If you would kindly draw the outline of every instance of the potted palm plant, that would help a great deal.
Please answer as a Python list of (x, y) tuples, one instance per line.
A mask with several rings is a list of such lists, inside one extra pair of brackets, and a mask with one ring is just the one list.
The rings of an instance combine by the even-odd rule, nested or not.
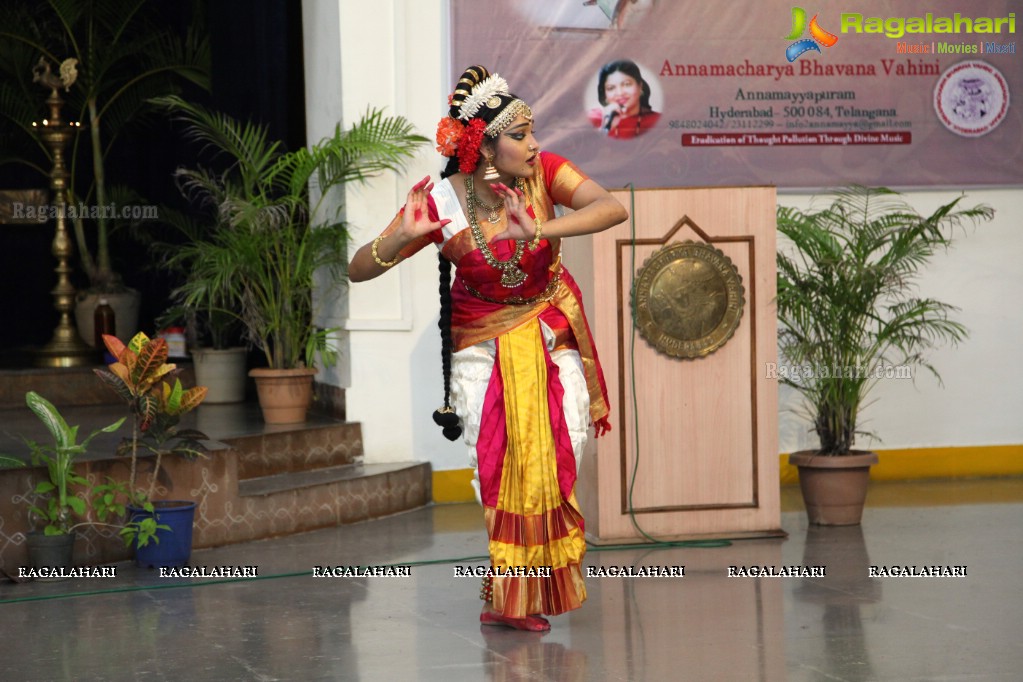
[(831, 203), (823, 209), (804, 211), (784, 206), (777, 209), (777, 230), (789, 241), (779, 247), (777, 285), (780, 353), (786, 370), (778, 378), (801, 394), (808, 418), (821, 443), (817, 450), (791, 454), (788, 460), (799, 468), (800, 485), (811, 523), (827, 525), (854, 525), (861, 521), (870, 466), (877, 462), (877, 453), (854, 450), (856, 435), (871, 435), (858, 429), (861, 406), (878, 381), (902, 368), (924, 367), (940, 381), (939, 373), (928, 361), (928, 352), (944, 343), (955, 344), (967, 337), (965, 326), (954, 320), (955, 306), (915, 295), (918, 276), (938, 250), (947, 248), (957, 227), (993, 217), (993, 210), (985, 205), (959, 209), (960, 197), (943, 205), (928, 216), (922, 216), (891, 189), (853, 186), (835, 191)]
[[(42, 530), (30, 531), (26, 537), (30, 564), (37, 568), (63, 568), (73, 566), (73, 550), (76, 528), (94, 523), (87, 518), (88, 481), (73, 470), (76, 458), (85, 453), (90, 442), (101, 433), (111, 433), (120, 428), (125, 418), (93, 432), (78, 443), (78, 425), (70, 426), (54, 405), (33, 390), (26, 394), (26, 404), (44, 425), (53, 439), (52, 445), (24, 439), (30, 450), (32, 464), (46, 468), (47, 479), (38, 482), (33, 492), (37, 499), (29, 508), (29, 514), (43, 524)], [(22, 461), (9, 455), (0, 455), (0, 466), (23, 466)], [(82, 488), (83, 496), (76, 495), (74, 487)], [(44, 581), (60, 578), (36, 578)]]
[[(177, 291), (174, 295), (179, 299), (157, 319), (157, 325), (162, 328), (184, 323), (197, 384), (208, 387), (205, 404), (237, 403), (245, 399), (247, 377), (246, 372), (248, 348), (239, 344), (240, 324), (237, 313), (238, 307), (223, 291), (210, 291), (198, 298), (198, 302), (188, 306), (180, 301), (183, 292)], [(191, 276), (192, 261), (182, 250), (181, 244), (191, 245), (203, 241), (209, 228), (191, 215), (165, 207), (159, 222), (179, 238), (175, 241), (156, 241), (149, 249), (158, 256), (158, 267), (168, 271), (174, 277), (186, 282)]]
[(235, 319), (216, 308), (192, 316), (199, 334), (208, 329), (209, 345), (201, 345), (190, 350), (195, 372), (196, 382), (209, 387), (206, 403), (237, 403), (245, 400), (246, 384), (246, 368), (248, 351), (247, 347), (229, 343), (231, 336), (227, 330), (233, 326)]
[[(178, 169), (177, 176), (185, 196), (202, 202), (213, 210), (211, 230), (179, 248), (169, 263), (188, 272), (184, 283), (175, 293), (185, 306), (237, 315), (248, 340), (265, 355), (266, 367), (252, 370), (267, 423), (304, 422), (311, 399), (316, 360), (328, 367), (336, 360), (336, 349), (329, 341), (334, 330), (317, 328), (313, 305), (314, 280), (322, 299), (330, 300), (332, 291), (346, 284), (348, 230), (337, 211), (325, 216), (329, 191), (350, 182), (363, 182), (384, 170), (400, 170), (425, 138), (415, 134), (409, 121), (370, 110), (347, 131), (338, 124), (334, 133), (311, 147), (284, 152), (281, 142), (270, 140), (265, 126), (241, 122), (172, 96), (156, 100), (174, 111), (186, 124), (187, 134), (213, 152), (226, 169), (218, 173), (204, 168)], [(277, 397), (293, 398), (294, 405), (271, 406), (267, 401)]]
[[(207, 436), (197, 430), (178, 428), (181, 417), (199, 405), (206, 396), (207, 387), (198, 386), (185, 390), (176, 375), (177, 366), (166, 362), (168, 358), (167, 341), (162, 338), (150, 339), (140, 331), (127, 345), (112, 335), (104, 335), (103, 340), (108, 351), (117, 360), (106, 367), (93, 370), (127, 404), (132, 420), (132, 434), (118, 447), (118, 454), (129, 457), (129, 472), (127, 481), (111, 480), (97, 488), (94, 505), (101, 520), (111, 515), (122, 516), (127, 512), (128, 521), (120, 532), (126, 543), (136, 548), (136, 560), (140, 565), (157, 566), (184, 565), (190, 556), (195, 503), (191, 501), (154, 499), (161, 476), (163, 458), (174, 455), (194, 459), (205, 455)], [(148, 476), (140, 476), (141, 453), (150, 455), (146, 462), (150, 466)]]

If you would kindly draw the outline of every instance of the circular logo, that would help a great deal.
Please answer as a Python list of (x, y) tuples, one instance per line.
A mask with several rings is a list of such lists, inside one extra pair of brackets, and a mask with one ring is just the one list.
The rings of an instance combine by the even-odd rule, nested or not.
[(668, 245), (652, 255), (639, 271), (632, 291), (633, 307), (639, 332), (658, 351), (674, 357), (691, 359), (709, 355), (725, 344), (733, 335), (741, 319), (744, 306), (744, 290), (741, 277), (731, 260), (719, 250), (707, 244), (690, 241)]
[(934, 106), (939, 119), (951, 132), (964, 137), (978, 137), (986, 134), (998, 126), (1007, 113), (1011, 101), (1007, 81), (998, 70), (986, 62), (972, 60), (958, 63), (948, 68), (939, 79), (934, 92)]

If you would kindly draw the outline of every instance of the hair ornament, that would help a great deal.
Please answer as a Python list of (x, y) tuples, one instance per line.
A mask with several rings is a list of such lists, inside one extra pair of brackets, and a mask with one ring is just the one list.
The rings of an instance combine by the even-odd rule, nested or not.
[(458, 121), (448, 116), (444, 116), (439, 122), (436, 134), (437, 151), (446, 157), (452, 157), (457, 153), (458, 145), (464, 134), (465, 126)]
[(509, 96), (507, 81), (497, 74), (493, 74), (474, 86), (471, 93), (464, 100), (459, 109), (459, 119), (465, 121), (475, 116), (483, 105), (493, 98), (499, 95)]
[(510, 103), (486, 126), (485, 131), (486, 135), (492, 138), (496, 137), (504, 130), (509, 127), (516, 117), (522, 115), (529, 119), (533, 117), (532, 110), (525, 102), (520, 99), (515, 99)]
[(466, 126), (458, 145), (457, 153), (459, 161), (459, 171), (470, 176), (476, 168), (480, 155), (480, 148), (486, 125), (482, 119), (473, 119)]

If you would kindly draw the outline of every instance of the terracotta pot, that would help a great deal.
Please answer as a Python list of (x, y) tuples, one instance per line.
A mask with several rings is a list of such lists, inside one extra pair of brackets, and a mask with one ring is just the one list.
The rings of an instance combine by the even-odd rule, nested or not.
[(263, 413), (264, 421), (268, 424), (284, 424), (301, 423), (305, 421), (307, 411), (312, 402), (313, 388), (313, 378), (317, 371), (315, 368), (287, 369), (279, 369), (258, 368), (249, 371), (249, 375), (255, 379), (259, 401)]
[(810, 523), (820, 525), (855, 525), (860, 523), (868, 485), (870, 466), (878, 462), (877, 453), (858, 451), (842, 456), (821, 456), (810, 450), (789, 454), (789, 463), (798, 467), (800, 486)]

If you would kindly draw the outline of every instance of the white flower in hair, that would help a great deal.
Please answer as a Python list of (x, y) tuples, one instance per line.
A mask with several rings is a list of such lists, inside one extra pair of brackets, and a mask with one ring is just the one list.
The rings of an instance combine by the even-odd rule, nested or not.
[(474, 86), (470, 95), (466, 97), (459, 109), (459, 119), (465, 121), (473, 117), (488, 100), (498, 95), (509, 95), (507, 81), (495, 73)]

